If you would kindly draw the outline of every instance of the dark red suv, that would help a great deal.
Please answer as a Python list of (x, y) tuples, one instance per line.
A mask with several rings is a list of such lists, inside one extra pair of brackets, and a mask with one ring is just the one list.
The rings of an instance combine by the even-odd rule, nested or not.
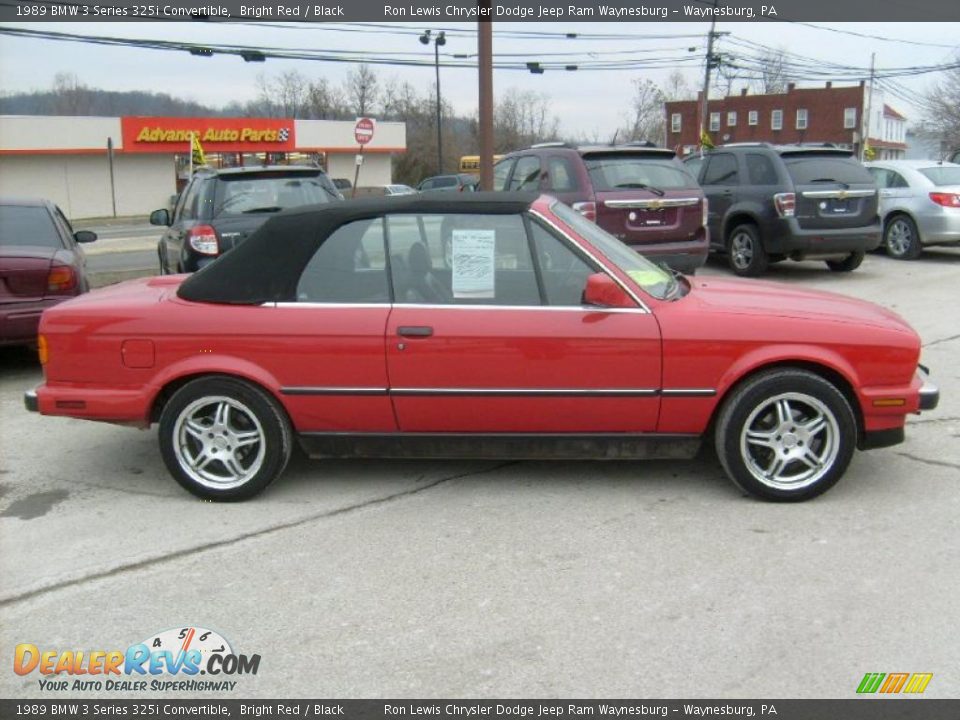
[(688, 172), (672, 151), (643, 144), (604, 146), (576, 146), (564, 143), (545, 143), (507, 154), (494, 168), (494, 189), (539, 191), (553, 195), (635, 250), (654, 261), (663, 261), (674, 269), (690, 274), (703, 265), (708, 254), (707, 201), (695, 178)]

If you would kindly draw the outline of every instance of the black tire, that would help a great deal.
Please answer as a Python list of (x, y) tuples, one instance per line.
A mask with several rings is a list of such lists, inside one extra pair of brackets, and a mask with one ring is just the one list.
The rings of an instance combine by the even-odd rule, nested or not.
[(170, 398), (162, 412), (159, 427), (159, 440), (162, 457), (169, 471), (180, 485), (193, 494), (204, 499), (220, 501), (237, 501), (249, 499), (262, 491), (283, 472), (290, 458), (293, 445), (293, 433), (286, 413), (273, 397), (260, 388), (243, 380), (222, 376), (208, 376), (188, 382)]
[(851, 272), (859, 267), (862, 263), (865, 257), (865, 252), (859, 251), (850, 254), (842, 260), (829, 260), (825, 263), (831, 272)]
[(766, 272), (769, 262), (768, 255), (763, 245), (757, 226), (751, 223), (744, 223), (735, 227), (729, 234), (726, 244), (729, 266), (735, 274), (745, 277), (756, 277), (762, 275)]
[(887, 221), (884, 231), (883, 244), (889, 256), (895, 259), (904, 260), (913, 260), (919, 257), (922, 251), (921, 239), (915, 223), (908, 215), (896, 215)]
[[(798, 369), (772, 369), (749, 378), (734, 390), (724, 402), (718, 416), (714, 438), (717, 455), (729, 478), (745, 492), (766, 500), (790, 502), (807, 500), (821, 494), (836, 484), (850, 463), (857, 441), (857, 424), (853, 410), (843, 393), (831, 382), (809, 371)], [(823, 420), (820, 429), (816, 429), (817, 417)]]

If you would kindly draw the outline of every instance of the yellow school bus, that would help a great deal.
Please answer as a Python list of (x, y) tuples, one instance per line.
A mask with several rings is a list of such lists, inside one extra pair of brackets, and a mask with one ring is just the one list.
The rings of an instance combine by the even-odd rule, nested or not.
[[(479, 173), (480, 169), (480, 159), (479, 155), (470, 155), (460, 157), (459, 171), (463, 173)], [(500, 155), (493, 155), (493, 163), (495, 164), (504, 156)]]

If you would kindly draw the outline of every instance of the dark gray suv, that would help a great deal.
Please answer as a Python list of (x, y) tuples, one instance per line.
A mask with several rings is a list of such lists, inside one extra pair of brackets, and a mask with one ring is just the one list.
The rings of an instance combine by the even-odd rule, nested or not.
[(873, 178), (850, 151), (830, 146), (787, 145), (777, 146), (765, 143), (744, 143), (717, 147), (701, 156), (696, 154), (684, 162), (697, 177), (709, 201), (709, 225), (712, 250), (726, 254), (732, 271), (741, 276), (763, 275), (770, 263), (785, 260), (823, 259), (832, 272), (850, 272), (860, 265), (866, 252), (879, 246), (882, 234), (878, 211), (878, 192)]

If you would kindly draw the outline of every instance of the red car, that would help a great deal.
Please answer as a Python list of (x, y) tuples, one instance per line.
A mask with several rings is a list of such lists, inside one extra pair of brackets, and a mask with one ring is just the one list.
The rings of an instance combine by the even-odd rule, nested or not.
[(95, 241), (98, 235), (89, 231), (74, 231), (69, 222), (57, 206), (48, 200), (0, 197), (0, 345), (30, 345), (36, 343), (38, 326), (42, 312), (58, 303), (87, 291), (89, 287), (85, 269), (85, 256), (79, 244)]
[(742, 280), (688, 279), (654, 266), (575, 211), (548, 196), (477, 193), (373, 199), (286, 211), (275, 216), (245, 243), (191, 277), (171, 276), (131, 281), (90, 293), (44, 313), (41, 329), (45, 382), (24, 399), (31, 411), (147, 427), (158, 422), (162, 456), (174, 478), (192, 493), (214, 500), (240, 500), (256, 494), (283, 472), (295, 442), (317, 457), (690, 458), (710, 434), (729, 477), (748, 492), (772, 500), (804, 500), (825, 491), (841, 477), (855, 451), (902, 442), (906, 415), (935, 407), (940, 393), (918, 366), (920, 338), (901, 318), (878, 306), (830, 294)]

